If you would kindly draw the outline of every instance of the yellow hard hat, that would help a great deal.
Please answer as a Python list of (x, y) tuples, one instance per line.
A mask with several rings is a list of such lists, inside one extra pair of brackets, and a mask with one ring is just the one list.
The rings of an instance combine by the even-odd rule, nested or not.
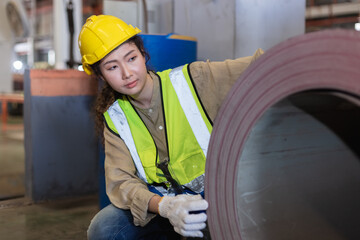
[(100, 60), (122, 43), (141, 32), (141, 30), (130, 25), (129, 25), (120, 19), (116, 17), (108, 15), (93, 15), (86, 20), (86, 22), (83, 26), (79, 35), (78, 42), (79, 47), (82, 58), (83, 70), (89, 75), (93, 74), (90, 65), (95, 63)]

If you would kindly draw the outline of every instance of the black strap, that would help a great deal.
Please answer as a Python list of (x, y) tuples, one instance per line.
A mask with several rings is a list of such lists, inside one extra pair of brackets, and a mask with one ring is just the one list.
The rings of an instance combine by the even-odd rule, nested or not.
[(168, 168), (168, 163), (167, 161), (163, 161), (163, 162), (157, 164), (157, 167), (161, 169), (164, 174), (164, 175), (168, 182), (170, 182), (171, 186), (174, 190), (176, 194), (183, 194), (184, 192), (184, 191), (178, 182), (172, 177)]

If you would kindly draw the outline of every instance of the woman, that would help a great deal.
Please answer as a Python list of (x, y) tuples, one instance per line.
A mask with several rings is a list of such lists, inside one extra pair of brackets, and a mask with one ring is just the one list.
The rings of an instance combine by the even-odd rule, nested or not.
[(206, 153), (214, 119), (222, 102), (232, 85), (249, 65), (263, 53), (259, 49), (254, 56), (221, 62), (195, 62), (187, 65), (157, 73), (147, 70), (146, 63), (148, 57), (138, 34), (140, 30), (113, 16), (100, 15), (90, 17), (84, 25), (79, 36), (79, 45), (84, 69), (86, 73), (95, 75), (104, 81), (103, 89), (98, 97), (96, 106), (97, 116), (97, 125), (104, 131), (106, 191), (112, 204), (101, 210), (91, 222), (88, 232), (88, 239), (176, 239), (182, 237), (203, 237), (203, 230), (206, 226), (206, 211), (208, 204), (203, 197)]

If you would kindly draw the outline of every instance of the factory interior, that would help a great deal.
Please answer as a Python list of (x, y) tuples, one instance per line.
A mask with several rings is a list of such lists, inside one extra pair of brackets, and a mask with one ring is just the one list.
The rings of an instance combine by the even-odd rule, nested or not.
[[(159, 71), (196, 61), (220, 61), (253, 55), (258, 47), (264, 50), (263, 66), (253, 78), (260, 77), (261, 71), (278, 72), (279, 77), (296, 75), (296, 68), (325, 66), (327, 61), (338, 66), (345, 66), (343, 71), (336, 69), (327, 75), (341, 75), (329, 88), (339, 88), (339, 94), (317, 93), (315, 84), (302, 87), (308, 92), (297, 92), (301, 85), (290, 87), (281, 95), (260, 95), (260, 90), (264, 90), (267, 84), (259, 85), (249, 99), (257, 94), (262, 101), (254, 100), (258, 107), (249, 108), (249, 116), (239, 128), (249, 125), (250, 131), (245, 134), (246, 143), (241, 142), (242, 151), (236, 157), (236, 173), (221, 175), (215, 159), (211, 158), (206, 172), (209, 182), (205, 187), (209, 192), (210, 212), (208, 217), (212, 239), (345, 239), (360, 239), (360, 160), (359, 149), (360, 129), (358, 125), (360, 118), (360, 87), (345, 84), (347, 77), (360, 79), (359, 71), (352, 68), (354, 62), (326, 57), (326, 48), (332, 43), (316, 44), (317, 39), (336, 38), (344, 44), (332, 48), (341, 51), (349, 51), (348, 57), (360, 63), (360, 42), (351, 41), (351, 45), (346, 45), (343, 35), (360, 40), (360, 0), (114, 0), (2, 0), (0, 4), (0, 50), (2, 54), (0, 88), (1, 115), (0, 148), (0, 240), (76, 240), (87, 239), (87, 229), (93, 216), (110, 202), (105, 193), (104, 152), (95, 130), (92, 108), (100, 81), (84, 73), (77, 41), (80, 29), (89, 16), (103, 14), (116, 16), (141, 29), (145, 46), (150, 53), (152, 67)], [(298, 53), (309, 58), (308, 62), (294, 61), (294, 67), (272, 69), (266, 56), (279, 57), (277, 64), (290, 62)], [(216, 133), (217, 141), (213, 145), (237, 142), (224, 137), (227, 129), (221, 128)], [(304, 42), (314, 48), (305, 53), (295, 47)], [(320, 74), (314, 69), (310, 78), (322, 85)], [(224, 193), (220, 197), (214, 196), (212, 188)], [(222, 149), (213, 147), (211, 153), (220, 153)], [(240, 94), (233, 93), (232, 100), (240, 99)], [(280, 161), (290, 157), (292, 164)], [(259, 114), (251, 121), (252, 111)], [(215, 185), (214, 178), (225, 185)], [(233, 113), (231, 109), (224, 107), (224, 112)], [(310, 53), (321, 55), (317, 60)], [(242, 133), (235, 131), (238, 139)], [(221, 212), (222, 204), (227, 210)]]

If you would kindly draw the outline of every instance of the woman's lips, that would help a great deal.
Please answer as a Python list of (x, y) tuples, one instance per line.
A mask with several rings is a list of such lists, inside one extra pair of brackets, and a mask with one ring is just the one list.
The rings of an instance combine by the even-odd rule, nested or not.
[(133, 81), (125, 85), (127, 88), (132, 88), (136, 86), (137, 84), (137, 80)]

